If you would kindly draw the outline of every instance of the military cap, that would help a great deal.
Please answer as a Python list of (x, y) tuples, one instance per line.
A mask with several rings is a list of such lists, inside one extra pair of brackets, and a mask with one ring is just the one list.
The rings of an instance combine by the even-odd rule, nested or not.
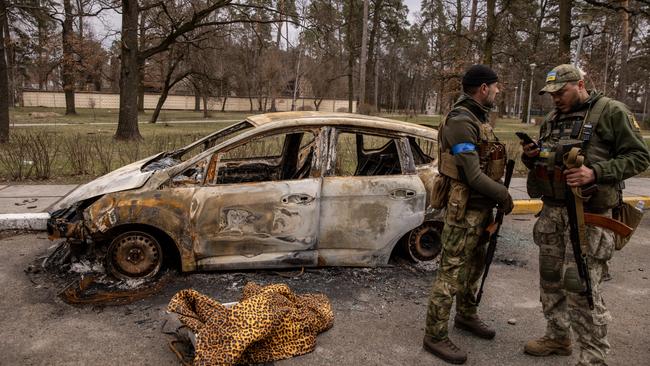
[(554, 68), (547, 74), (546, 79), (546, 83), (544, 87), (539, 91), (540, 96), (546, 92), (552, 93), (556, 92), (563, 88), (568, 82), (578, 81), (583, 79), (583, 73), (576, 67), (572, 65), (568, 64), (562, 64)]

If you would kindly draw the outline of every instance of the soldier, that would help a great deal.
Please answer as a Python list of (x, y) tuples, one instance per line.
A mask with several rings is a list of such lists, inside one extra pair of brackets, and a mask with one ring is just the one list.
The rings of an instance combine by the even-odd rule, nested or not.
[[(623, 180), (644, 171), (650, 163), (650, 156), (634, 117), (624, 104), (595, 92), (586, 90), (582, 73), (572, 65), (565, 64), (556, 67), (547, 74), (546, 84), (539, 94), (550, 93), (556, 108), (547, 115), (540, 129), (540, 138), (537, 144), (523, 146), (522, 160), (530, 170), (527, 183), (529, 195), (534, 198), (542, 198), (543, 206), (533, 230), (534, 241), (539, 247), (540, 288), (543, 311), (547, 324), (545, 335), (539, 339), (531, 340), (524, 346), (524, 352), (535, 356), (568, 355), (572, 353), (570, 329), (575, 333), (580, 350), (578, 365), (605, 365), (605, 357), (610, 347), (607, 338), (607, 324), (611, 318), (603, 300), (601, 287), (603, 272), (614, 250), (614, 233), (609, 230), (593, 226), (586, 226), (586, 235), (589, 246), (587, 261), (591, 278), (594, 309), (590, 310), (582, 281), (578, 275), (569, 236), (568, 217), (565, 198), (565, 186), (578, 187), (597, 183), (598, 189), (585, 204), (585, 211), (611, 216), (611, 209), (621, 203)], [(566, 144), (570, 145), (571, 140), (581, 144), (586, 163), (580, 167), (562, 171), (557, 162), (563, 160), (556, 155), (556, 147)]]
[(512, 199), (506, 187), (499, 182), (504, 173), (506, 157), (504, 145), (498, 142), (489, 122), (489, 113), (499, 92), (496, 73), (485, 65), (474, 65), (468, 69), (462, 79), (463, 93), (439, 128), (439, 143), (440, 150), (439, 171), (451, 180), (442, 235), (442, 252), (440, 268), (432, 287), (426, 322), (426, 332), (423, 343), (425, 349), (447, 362), (459, 364), (466, 362), (467, 355), (448, 338), (448, 322), (454, 297), (456, 297), (456, 309), (455, 326), (484, 339), (493, 339), (496, 333), (478, 318), (475, 295), (485, 264), (486, 241), (480, 239), (486, 227), (492, 220), (492, 211), (496, 204), (507, 214), (513, 209)]

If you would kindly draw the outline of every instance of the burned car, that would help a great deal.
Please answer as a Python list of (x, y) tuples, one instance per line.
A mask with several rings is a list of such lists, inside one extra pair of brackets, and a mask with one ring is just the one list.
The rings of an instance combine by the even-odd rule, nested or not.
[(106, 271), (120, 279), (153, 278), (166, 265), (177, 265), (182, 271), (329, 266), (377, 266), (386, 264), (394, 250), (400, 250), (415, 262), (434, 259), (440, 251), (441, 213), (428, 205), (433, 177), (436, 171), (436, 130), (425, 126), (357, 114), (312, 112), (285, 112), (256, 115), (209, 135), (181, 149), (161, 153), (123, 167), (77, 188), (56, 205), (48, 222), (49, 239), (67, 238), (67, 244), (76, 251), (95, 251), (103, 258)]

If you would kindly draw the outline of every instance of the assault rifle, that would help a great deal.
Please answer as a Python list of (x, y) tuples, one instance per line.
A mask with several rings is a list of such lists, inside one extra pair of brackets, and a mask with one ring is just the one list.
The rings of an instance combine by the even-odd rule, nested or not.
[[(499, 233), (503, 220), (505, 214), (502, 210), (498, 210), (497, 214), (493, 223), (490, 224), (485, 230), (489, 236), (489, 242), (486, 255), (485, 264), (485, 269), (482, 276), (482, 280), (476, 298), (476, 305), (478, 305), (482, 296), (484, 284), (488, 274), (491, 263), (493, 260)], [(504, 183), (505, 187), (509, 188), (515, 165), (515, 161), (511, 159), (507, 161)]]

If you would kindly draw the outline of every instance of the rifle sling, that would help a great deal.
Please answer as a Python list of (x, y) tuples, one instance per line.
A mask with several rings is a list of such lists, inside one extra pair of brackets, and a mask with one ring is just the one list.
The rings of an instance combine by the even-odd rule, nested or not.
[[(578, 234), (582, 255), (585, 256), (589, 251), (588, 244), (586, 238), (586, 228), (583, 203), (585, 198), (582, 194), (582, 189), (579, 187), (571, 187), (575, 202), (576, 214), (578, 230)], [(578, 168), (582, 166), (584, 162), (584, 156), (580, 155), (581, 151), (578, 147), (573, 147), (568, 153), (564, 155), (564, 163), (567, 168)]]

